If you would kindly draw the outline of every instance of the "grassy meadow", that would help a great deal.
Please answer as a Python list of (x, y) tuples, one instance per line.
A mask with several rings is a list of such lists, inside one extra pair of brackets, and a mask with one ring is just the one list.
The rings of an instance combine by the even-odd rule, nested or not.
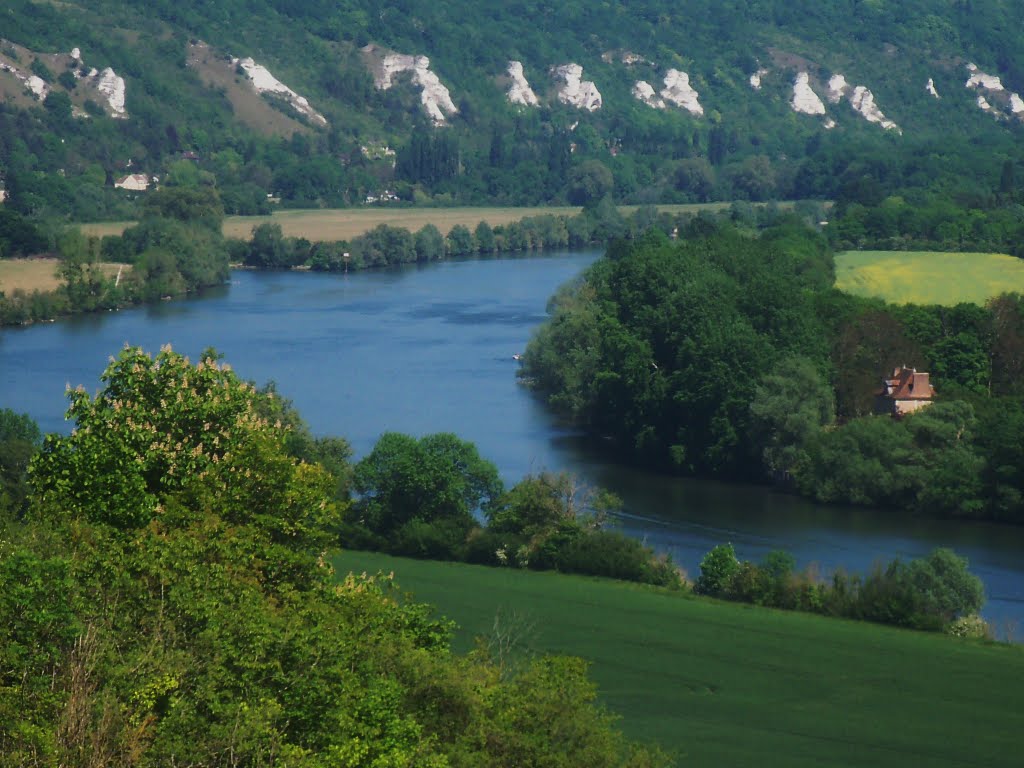
[[(16, 290), (22, 290), (28, 293), (35, 291), (46, 292), (56, 290), (64, 283), (57, 275), (58, 259), (0, 259), (0, 291), (11, 293)], [(105, 263), (100, 266), (107, 276), (115, 276), (119, 268), (131, 269), (126, 265), (111, 263)]]
[(864, 251), (839, 253), (836, 257), (836, 285), (840, 290), (857, 295), (882, 298), (890, 302), (903, 303), (952, 305), (962, 302), (984, 304), (989, 298), (1004, 292), (1024, 292), (1024, 260), (1001, 254), (927, 252)]
[(981, 644), (867, 624), (698, 599), (631, 584), (555, 574), (402, 559), (372, 553), (346, 552), (334, 559), (338, 572), (394, 572), (401, 590), (433, 605), (460, 625), (455, 645), (462, 651), (473, 647), (474, 637), (493, 635), (495, 624), (520, 638), (524, 653), (559, 652), (589, 659), (604, 702), (623, 717), (621, 726), (634, 738), (659, 744), (677, 754), (679, 765), (750, 766), (987, 766), (1018, 766), (1024, 721), (1024, 649), (1016, 646)]
[[(325, 241), (348, 240), (383, 224), (415, 231), (430, 223), (446, 235), (453, 226), (460, 224), (472, 229), (482, 220), (493, 226), (504, 225), (532, 216), (545, 215), (576, 215), (581, 209), (577, 207), (476, 207), (442, 208), (362, 207), (349, 209), (281, 210), (267, 216), (230, 216), (225, 219), (223, 229), (225, 236), (248, 239), (254, 227), (268, 221), (280, 224), (285, 236), (303, 237), (311, 241)], [(117, 235), (133, 223), (122, 221), (83, 224), (79, 225), (84, 234), (94, 236)], [(704, 210), (718, 210), (729, 207), (729, 203), (658, 206), (659, 210), (675, 213)], [(625, 215), (632, 213), (637, 206), (620, 206), (620, 211)]]

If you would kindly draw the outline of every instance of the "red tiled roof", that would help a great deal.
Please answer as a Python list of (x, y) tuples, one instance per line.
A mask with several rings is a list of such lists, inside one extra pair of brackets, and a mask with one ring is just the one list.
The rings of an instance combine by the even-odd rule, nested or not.
[(932, 399), (935, 393), (934, 388), (930, 383), (928, 373), (902, 367), (895, 369), (892, 377), (884, 380), (882, 389), (878, 394), (888, 397), (894, 400), (921, 400)]

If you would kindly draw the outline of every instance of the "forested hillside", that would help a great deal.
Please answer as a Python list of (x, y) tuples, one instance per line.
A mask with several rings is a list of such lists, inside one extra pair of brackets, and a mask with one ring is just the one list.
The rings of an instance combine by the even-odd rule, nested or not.
[(174, 2), (170, 0), (47, 4), (13, 0), (0, 13), (0, 171), (11, 208), (28, 215), (78, 219), (132, 217), (139, 194), (115, 189), (113, 183), (131, 172), (158, 178), (161, 184), (216, 185), (228, 214), (266, 211), (269, 195), (290, 206), (356, 205), (382, 196), (435, 204), (485, 202), (519, 204), (575, 200), (607, 187), (620, 202), (696, 202), (714, 199), (830, 198), (871, 205), (896, 192), (935, 186), (963, 201), (985, 200), (1022, 161), (1019, 140), (1024, 122), (1024, 36), (1011, 20), (1020, 10), (1004, 0), (730, 2), (645, 0), (632, 3), (466, 2), (297, 2), (293, 0)]

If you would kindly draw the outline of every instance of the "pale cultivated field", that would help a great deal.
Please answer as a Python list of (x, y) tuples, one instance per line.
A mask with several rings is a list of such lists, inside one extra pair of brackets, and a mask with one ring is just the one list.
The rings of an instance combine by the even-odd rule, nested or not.
[(1024, 292), (1024, 260), (1002, 254), (926, 252), (901, 252), (866, 251), (841, 253), (836, 256), (836, 288), (860, 296), (877, 297), (896, 303), (955, 305), (962, 302), (983, 304), (990, 298), (1004, 292)]
[[(581, 209), (576, 207), (475, 207), (453, 208), (410, 208), (366, 207), (368, 208), (317, 210), (280, 210), (269, 216), (227, 217), (224, 224), (224, 235), (248, 240), (254, 227), (268, 221), (280, 224), (286, 236), (303, 237), (313, 241), (349, 240), (383, 224), (415, 231), (430, 223), (446, 235), (452, 227), (460, 224), (473, 230), (480, 221), (486, 221), (490, 226), (505, 225), (531, 216), (546, 215), (576, 215)], [(133, 222), (104, 222), (79, 225), (84, 233), (93, 236), (118, 235)], [(721, 210), (728, 207), (728, 202), (685, 205), (658, 205), (658, 210), (673, 213)], [(620, 211), (625, 215), (632, 213), (638, 206), (620, 206)]]
[[(57, 276), (57, 267), (60, 262), (56, 259), (2, 259), (0, 263), (0, 290), (8, 294), (20, 289), (29, 293), (36, 291), (52, 291), (64, 284)], [(131, 269), (127, 266), (114, 263), (106, 263), (101, 266), (105, 274), (112, 276), (116, 275), (119, 268)]]

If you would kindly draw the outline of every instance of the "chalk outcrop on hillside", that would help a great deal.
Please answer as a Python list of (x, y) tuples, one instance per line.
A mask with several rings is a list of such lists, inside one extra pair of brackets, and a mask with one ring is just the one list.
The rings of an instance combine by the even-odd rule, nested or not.
[(8, 72), (24, 85), (25, 88), (31, 92), (37, 100), (44, 101), (49, 92), (49, 87), (41, 78), (36, 75), (30, 75), (23, 72), (17, 67), (4, 61), (0, 61), (0, 72)]
[(661, 98), (650, 84), (645, 81), (637, 81), (632, 88), (631, 92), (634, 97), (651, 107), (655, 109), (666, 109), (665, 101)]
[(325, 127), (328, 123), (325, 117), (312, 107), (306, 98), (298, 94), (275, 78), (265, 66), (258, 64), (250, 57), (240, 59), (232, 58), (232, 66), (240, 67), (245, 73), (254, 89), (261, 94), (270, 94), (281, 97), (297, 112), (315, 124)]
[(834, 73), (829, 80), (827, 97), (830, 103), (837, 104), (845, 98), (854, 110), (869, 122), (879, 125), (886, 130), (901, 131), (896, 123), (885, 116), (876, 104), (874, 95), (865, 85), (851, 86), (842, 74)]
[(539, 105), (539, 100), (526, 79), (524, 74), (523, 65), (520, 61), (511, 60), (508, 63), (506, 72), (511, 81), (507, 94), (509, 103), (534, 107)]
[(1024, 120), (1024, 102), (1018, 94), (1007, 91), (998, 76), (989, 75), (980, 70), (974, 63), (969, 63), (966, 68), (970, 74), (964, 87), (974, 90), (978, 93), (976, 103), (980, 109), (999, 118), (1010, 116)]
[(553, 67), (550, 71), (551, 76), (557, 83), (557, 96), (560, 102), (589, 111), (596, 111), (602, 107), (602, 97), (594, 82), (582, 80), (583, 67), (575, 63), (569, 63)]
[(828, 99), (830, 103), (837, 104), (843, 97), (850, 88), (843, 74), (833, 74), (828, 83)]
[(808, 72), (802, 71), (797, 74), (793, 86), (793, 95), (790, 103), (793, 110), (799, 113), (811, 115), (821, 116), (827, 113), (823, 102), (810, 86)]
[(124, 78), (117, 75), (112, 68), (108, 67), (93, 77), (96, 79), (95, 86), (98, 92), (104, 96), (113, 117), (120, 118), (128, 117), (125, 106), (126, 90), (126, 84)]
[(936, 99), (941, 98), (935, 86), (933, 78), (929, 78), (926, 84), (925, 89), (928, 93)]
[(971, 73), (964, 87), (996, 92), (1005, 90), (998, 76), (989, 75), (979, 70), (975, 64), (972, 63), (967, 65), (967, 69)]
[(885, 116), (875, 103), (873, 93), (864, 86), (859, 85), (855, 87), (849, 97), (849, 102), (855, 111), (859, 113), (869, 122), (877, 124), (886, 130), (893, 130), (901, 134), (901, 130), (896, 123)]
[(687, 73), (674, 69), (669, 69), (664, 79), (665, 86), (660, 93), (663, 99), (668, 103), (672, 103), (696, 116), (703, 116), (704, 110), (698, 99), (698, 94), (692, 87)]
[(755, 90), (761, 90), (763, 78), (769, 74), (769, 71), (765, 68), (760, 68), (749, 76), (749, 85)]
[[(55, 56), (60, 65), (68, 64), (75, 79), (81, 82), (85, 87), (94, 89), (99, 97), (96, 101), (105, 102), (109, 114), (116, 118), (124, 118), (128, 116), (125, 106), (126, 90), (125, 80), (108, 67), (101, 71), (93, 68), (86, 72), (83, 66), (81, 50), (76, 47), (67, 54), (50, 54), (46, 56), (52, 61)], [(44, 101), (55, 87), (61, 88), (47, 83), (38, 75), (23, 71), (12, 62), (0, 59), (0, 72), (7, 72), (14, 76), (38, 101)], [(88, 116), (79, 106), (72, 105), (72, 114), (76, 117)], [(34, 55), (28, 49), (24, 49), (24, 53)]]
[(420, 89), (422, 107), (436, 125), (445, 124), (448, 117), (455, 115), (459, 111), (453, 101), (447, 87), (442, 84), (438, 76), (430, 68), (430, 59), (426, 56), (417, 56), (392, 52), (385, 52), (371, 44), (363, 48), (363, 52), (379, 58), (373, 70), (375, 85), (379, 90), (387, 90), (394, 85), (396, 76), (406, 73), (410, 74), (412, 84)]

